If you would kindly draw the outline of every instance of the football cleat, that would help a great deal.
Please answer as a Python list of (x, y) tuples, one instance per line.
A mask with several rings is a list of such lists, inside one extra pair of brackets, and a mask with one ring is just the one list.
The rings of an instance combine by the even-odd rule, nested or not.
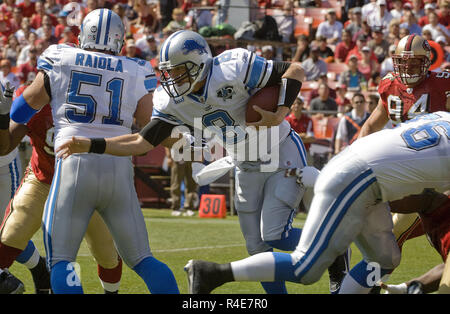
[(0, 294), (22, 294), (25, 290), (24, 284), (7, 270), (5, 268), (0, 275)]
[(189, 294), (209, 294), (213, 290), (223, 284), (219, 277), (218, 272), (218, 264), (211, 262), (202, 261), (198, 260), (190, 260), (184, 268), (187, 274), (188, 280)]
[(349, 247), (344, 254), (338, 256), (331, 266), (328, 268), (329, 278), (329, 289), (331, 294), (335, 294), (339, 293), (340, 288), (344, 278), (350, 270), (350, 263), (352, 251)]
[(40, 257), (38, 264), (34, 268), (30, 270), (32, 275), (33, 280), (35, 287), (35, 293), (38, 294), (51, 294), (50, 272), (49, 272), (47, 267), (46, 264), (46, 260), (44, 257)]

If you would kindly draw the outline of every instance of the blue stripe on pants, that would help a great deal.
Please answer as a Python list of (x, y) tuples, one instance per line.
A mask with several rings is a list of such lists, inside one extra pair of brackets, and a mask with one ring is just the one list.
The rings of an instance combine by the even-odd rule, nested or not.
[[(328, 247), (329, 241), (345, 215), (357, 197), (369, 187), (376, 179), (373, 174), (372, 170), (368, 169), (351, 182), (340, 194), (330, 207), (312, 243), (305, 254), (297, 264), (298, 266), (295, 272), (296, 276), (300, 279), (309, 271), (326, 248)], [(344, 202), (345, 198), (348, 200)], [(328, 228), (329, 230), (325, 232)]]

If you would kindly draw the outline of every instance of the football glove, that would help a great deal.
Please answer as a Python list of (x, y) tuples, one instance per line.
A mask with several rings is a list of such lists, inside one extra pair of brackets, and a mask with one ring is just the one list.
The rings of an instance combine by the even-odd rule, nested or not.
[(9, 113), (11, 108), (12, 103), (12, 99), (14, 92), (14, 87), (10, 87), (10, 86), (9, 82), (7, 82), (5, 87), (3, 93), (0, 93), (0, 114), (4, 115)]

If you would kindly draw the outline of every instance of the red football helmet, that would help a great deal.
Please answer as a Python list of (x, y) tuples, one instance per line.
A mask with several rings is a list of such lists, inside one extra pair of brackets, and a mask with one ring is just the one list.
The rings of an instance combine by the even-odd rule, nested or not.
[(399, 76), (404, 85), (411, 86), (416, 85), (424, 79), (427, 75), (431, 62), (430, 58), (431, 50), (430, 46), (427, 40), (417, 35), (409, 35), (402, 38), (398, 44), (395, 53), (392, 58), (393, 60), (394, 70)]

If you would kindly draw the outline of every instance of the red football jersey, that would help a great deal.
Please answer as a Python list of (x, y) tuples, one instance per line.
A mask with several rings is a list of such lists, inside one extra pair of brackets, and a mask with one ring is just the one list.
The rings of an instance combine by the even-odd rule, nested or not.
[[(52, 114), (50, 105), (48, 103), (37, 113), (33, 116), (27, 124), (28, 130), (27, 134), (30, 138), (30, 142), (32, 146), (32, 155), (30, 161), (31, 166), (34, 173), (39, 181), (49, 184), (51, 184), (54, 173), (54, 165), (55, 161), (54, 154), (54, 128)], [(16, 97), (20, 96), (28, 86), (22, 84), (16, 91)]]
[(50, 105), (47, 104), (37, 113), (33, 117), (27, 124), (29, 130), (27, 135), (30, 137), (30, 142), (32, 146), (32, 155), (30, 161), (33, 171), (39, 181), (49, 184), (51, 184), (54, 173), (54, 165), (55, 161), (54, 154), (54, 128), (52, 114)]
[(429, 72), (428, 77), (417, 86), (413, 88), (407, 88), (401, 81), (398, 74), (390, 73), (383, 78), (378, 87), (378, 92), (382, 100), (384, 107), (388, 113), (391, 120), (395, 124), (414, 118), (416, 115), (429, 112), (446, 111), (446, 106), (447, 94), (450, 98), (450, 72)]
[(420, 214), (425, 231), (429, 238), (432, 244), (442, 257), (444, 261), (446, 261), (450, 248), (450, 195), (446, 202), (438, 208), (432, 212), (428, 214)]

